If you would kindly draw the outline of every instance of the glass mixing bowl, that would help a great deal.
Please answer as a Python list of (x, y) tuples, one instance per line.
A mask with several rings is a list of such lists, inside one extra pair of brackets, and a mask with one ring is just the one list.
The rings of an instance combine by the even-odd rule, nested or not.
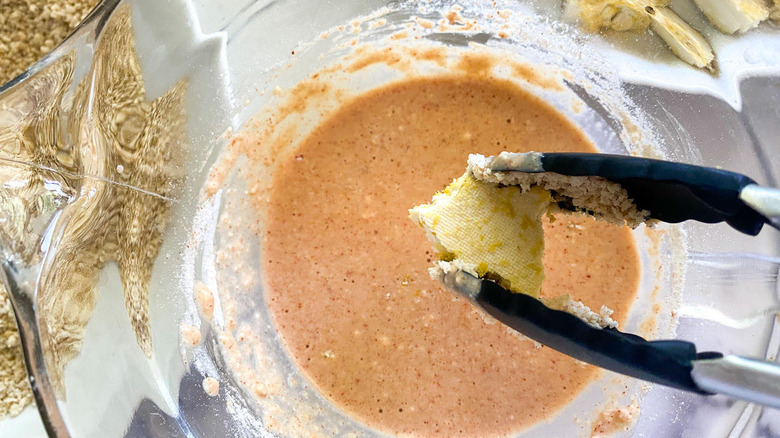
[[(2, 199), (6, 226), (0, 238), (8, 287), (19, 288), (42, 339), (41, 393), (49, 375), (60, 395), (56, 410), (42, 411), (44, 423), (53, 424), (61, 416), (72, 436), (272, 436), (255, 390), (230, 370), (236, 354), (224, 348), (224, 336), (239, 338), (242, 324), (249, 324), (269, 355), (277, 355), (282, 385), (296, 386), (296, 394), (320, 407), (313, 419), (322, 435), (340, 436), (344, 427), (363, 437), (380, 434), (353, 422), (319, 396), (288, 360), (269, 321), (260, 289), (233, 297), (230, 310), (222, 298), (245, 273), (218, 271), (213, 257), (225, 239), (218, 227), (225, 203), (242, 193), (240, 180), (216, 197), (202, 197), (208, 174), (228, 141), (255, 113), (274, 102), (276, 87), (288, 88), (345, 52), (352, 37), (362, 42), (378, 42), (420, 17), (438, 22), (454, 1), (404, 2), (369, 0), (187, 1), (107, 0), (57, 49), (18, 78), (0, 88), (0, 170), (5, 175)], [(468, 2), (460, 14), (485, 20), (498, 9), (513, 11), (510, 36), (504, 39), (489, 25), (467, 31), (421, 30), (429, 41), (459, 47), (480, 44), (512, 51), (535, 63), (560, 66), (573, 72), (566, 85), (587, 106), (583, 112), (570, 114), (602, 149), (613, 152), (640, 151), (645, 141), (659, 146), (668, 158), (689, 163), (721, 167), (749, 175), (762, 185), (776, 186), (780, 164), (780, 33), (766, 26), (737, 37), (722, 36), (705, 23), (688, 2), (674, 1), (675, 8), (711, 40), (719, 58), (716, 74), (696, 70), (676, 60), (652, 34), (588, 36), (561, 22), (558, 3), (539, 2)], [(695, 342), (699, 348), (775, 360), (780, 344), (777, 326), (780, 259), (779, 234), (769, 229), (750, 239), (722, 225), (686, 224), (686, 269), (676, 337)], [(780, 416), (773, 410), (716, 396), (704, 397), (655, 386), (648, 387), (633, 436), (780, 436)], [(133, 248), (156, 248), (146, 257), (153, 268), (147, 284), (149, 308), (127, 312), (123, 292), (144, 293), (120, 274), (136, 261)], [(555, 419), (526, 432), (530, 435), (562, 435), (583, 428), (569, 423), (575, 412), (602, 402), (597, 389), (589, 390)], [(19, 417), (3, 421), (2, 431), (18, 437), (44, 433), (31, 408)], [(192, 296), (196, 280), (215, 291), (214, 317), (203, 319)], [(200, 327), (203, 339), (194, 349), (181, 346), (180, 323)], [(88, 321), (84, 331), (62, 339), (54, 330), (59, 317), (72, 324)], [(132, 327), (148, 316), (152, 343), (138, 342)], [(219, 379), (219, 395), (207, 396), (202, 386), (205, 376)], [(120, 211), (134, 202), (156, 205), (152, 214)], [(80, 289), (61, 283), (84, 270), (88, 287)], [(67, 361), (68, 344), (83, 339), (79, 355)], [(374, 28), (368, 21), (351, 22), (369, 14), (388, 23)], [(261, 367), (253, 352), (239, 351), (239, 359)], [(290, 414), (299, 406), (283, 399), (277, 408)], [(637, 137), (629, 121), (640, 122), (645, 137)], [(664, 290), (671, 295), (676, 278), (665, 277)], [(260, 246), (244, 255), (256, 261)], [(360, 28), (354, 36), (338, 26)], [(166, 141), (149, 142), (149, 131)], [(615, 378), (608, 372), (596, 386)], [(226, 315), (232, 312), (240, 323), (232, 324)]]

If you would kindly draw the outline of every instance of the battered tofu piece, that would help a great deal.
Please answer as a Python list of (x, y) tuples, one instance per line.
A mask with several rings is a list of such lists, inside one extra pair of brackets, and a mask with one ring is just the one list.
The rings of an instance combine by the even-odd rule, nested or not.
[(549, 192), (539, 187), (532, 188), (524, 193), (519, 186), (504, 186), (478, 181), (468, 172), (433, 197), (432, 203), (418, 206), (410, 210), (410, 218), (425, 230), (429, 238), (435, 245), (440, 258), (447, 261), (457, 260), (464, 269), (482, 277), (489, 273), (500, 278), (503, 286), (510, 290), (538, 297), (544, 277), (543, 263), (544, 239), (541, 217), (547, 211), (552, 198)]
[(476, 179), (472, 171), (467, 172), (433, 197), (432, 202), (410, 209), (410, 218), (425, 230), (428, 238), (434, 244), (439, 260), (431, 270), (431, 276), (436, 279), (442, 279), (442, 273), (454, 269), (460, 269), (480, 277), (496, 281), (506, 289), (514, 292), (527, 294), (539, 299), (551, 308), (571, 313), (595, 328), (616, 327), (618, 323), (611, 318), (612, 310), (605, 306), (597, 313), (579, 301), (574, 301), (567, 294), (544, 299), (539, 297), (544, 277), (543, 259), (544, 251), (544, 232), (542, 224), (542, 216), (549, 213), (555, 204), (551, 192), (539, 186), (505, 185)]

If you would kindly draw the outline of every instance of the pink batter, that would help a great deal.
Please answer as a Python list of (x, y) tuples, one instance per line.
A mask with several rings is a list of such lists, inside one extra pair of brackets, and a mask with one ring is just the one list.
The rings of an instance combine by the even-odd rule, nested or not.
[[(429, 201), (432, 195), (462, 173), (469, 153), (495, 154), (504, 150), (595, 151), (581, 132), (553, 108), (508, 82), (462, 75), (411, 79), (357, 96), (325, 119), (302, 144), (292, 159), (282, 164), (275, 178), (264, 242), (264, 270), (270, 308), (281, 335), (295, 362), (327, 398), (358, 419), (387, 433), (418, 436), (491, 436), (508, 434), (550, 417), (583, 390), (599, 371), (513, 335), (501, 324), (488, 324), (471, 306), (430, 279), (427, 272), (433, 257), (431, 246), (420, 229), (408, 219), (408, 208)], [(641, 268), (630, 231), (586, 218), (559, 216), (555, 222), (546, 224), (545, 279), (543, 295), (568, 294), (595, 309), (605, 304), (615, 310), (616, 320), (623, 322), (636, 291)]]

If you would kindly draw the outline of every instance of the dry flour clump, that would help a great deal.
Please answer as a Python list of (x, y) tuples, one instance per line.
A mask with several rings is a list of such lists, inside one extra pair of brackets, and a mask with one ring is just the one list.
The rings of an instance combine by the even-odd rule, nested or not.
[(202, 380), (202, 386), (205, 393), (210, 396), (213, 397), (217, 396), (219, 392), (219, 388), (220, 384), (219, 381), (212, 377), (208, 377)]

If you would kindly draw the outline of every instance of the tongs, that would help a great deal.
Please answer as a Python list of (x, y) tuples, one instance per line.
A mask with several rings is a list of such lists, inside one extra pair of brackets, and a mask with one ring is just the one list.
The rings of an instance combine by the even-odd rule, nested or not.
[[(597, 329), (570, 313), (549, 308), (529, 295), (510, 292), (491, 280), (478, 278), (462, 270), (454, 269), (443, 274), (444, 285), (463, 295), (494, 318), (531, 339), (574, 358), (621, 374), (699, 394), (722, 394), (734, 398), (780, 408), (780, 365), (774, 362), (715, 352), (697, 352), (695, 344), (680, 340), (647, 341), (641, 337), (611, 328)], [(597, 176), (622, 185), (639, 209), (649, 211), (651, 219), (672, 223), (693, 220), (709, 223), (725, 222), (742, 233), (756, 235), (765, 223), (780, 229), (780, 190), (760, 186), (747, 176), (717, 169), (643, 158), (602, 154), (572, 153), (506, 153), (488, 158), (487, 168), (494, 172), (551, 172), (571, 176)]]

